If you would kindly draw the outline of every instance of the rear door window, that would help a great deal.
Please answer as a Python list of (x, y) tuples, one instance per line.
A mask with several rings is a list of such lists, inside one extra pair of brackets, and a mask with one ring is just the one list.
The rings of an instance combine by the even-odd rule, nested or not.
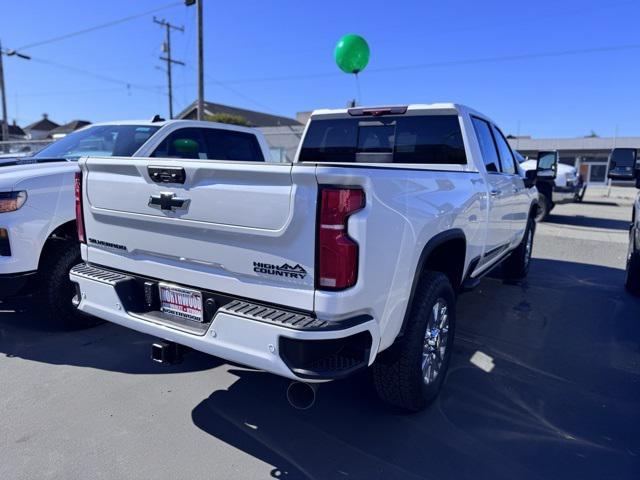
[(312, 120), (304, 139), (300, 155), (300, 161), (309, 162), (403, 163), (408, 164), (466, 164), (466, 157), (458, 115), (426, 115), (406, 116), (390, 115), (381, 117), (328, 119)]
[(476, 117), (472, 117), (472, 121), (483, 159), (487, 172), (494, 173), (499, 173), (499, 159), (498, 154), (491, 130), (488, 122)]

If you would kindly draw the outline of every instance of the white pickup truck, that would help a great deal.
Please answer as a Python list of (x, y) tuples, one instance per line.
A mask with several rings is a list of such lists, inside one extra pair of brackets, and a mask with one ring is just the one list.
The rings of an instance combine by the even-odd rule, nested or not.
[[(481, 276), (500, 263), (508, 277), (520, 278), (527, 274), (531, 255), (537, 194), (534, 184), (535, 172), (524, 175), (501, 131), (486, 116), (455, 103), (314, 111), (293, 163), (277, 164), (205, 155), (206, 141), (185, 131), (183, 142), (193, 144), (192, 153), (181, 158), (89, 158), (80, 160), (78, 222), (83, 238), (81, 249), (84, 263), (73, 268), (69, 277), (78, 284), (80, 311), (213, 355), (293, 379), (288, 394), (299, 405), (312, 397), (308, 384), (341, 378), (371, 365), (376, 389), (385, 402), (410, 410), (422, 409), (436, 396), (444, 380), (452, 350), (457, 293), (478, 283)], [(164, 172), (160, 182), (155, 173)]]
[[(88, 316), (80, 315), (71, 303), (75, 290), (68, 277), (70, 268), (81, 261), (76, 229), (76, 217), (74, 197), (74, 174), (79, 171), (76, 160), (82, 156), (149, 157), (155, 155), (169, 156), (174, 153), (167, 149), (167, 139), (171, 140), (173, 132), (187, 128), (197, 131), (226, 128), (225, 126), (209, 122), (166, 121), (156, 117), (150, 121), (125, 121), (94, 124), (71, 134), (45, 148), (30, 158), (4, 158), (0, 160), (0, 299), (4, 300), (29, 293), (38, 292), (36, 304), (42, 308), (40, 314), (71, 328), (94, 323)], [(186, 145), (171, 145), (171, 149), (190, 148)]]

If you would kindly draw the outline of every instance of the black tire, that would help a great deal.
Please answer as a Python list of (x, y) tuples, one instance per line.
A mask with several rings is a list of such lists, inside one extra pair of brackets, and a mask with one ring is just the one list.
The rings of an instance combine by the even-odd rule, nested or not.
[(518, 280), (527, 276), (530, 266), (536, 222), (530, 217), (527, 222), (527, 225), (523, 239), (519, 246), (509, 254), (509, 255), (504, 261), (502, 265), (503, 276), (508, 279)]
[(540, 193), (538, 200), (538, 204), (535, 217), (535, 221), (538, 223), (545, 221), (551, 209), (551, 206), (546, 196), (541, 194)]
[(626, 264), (625, 279), (625, 289), (634, 295), (640, 295), (640, 254), (635, 248), (634, 228), (633, 227), (630, 231), (629, 247)]
[[(428, 271), (423, 273), (416, 291), (405, 330), (403, 335), (397, 339), (393, 346), (379, 355), (372, 367), (373, 383), (380, 398), (385, 402), (396, 407), (413, 412), (422, 410), (437, 396), (445, 379), (452, 352), (455, 329), (455, 293), (447, 276), (439, 272)], [(430, 348), (431, 365), (439, 365), (437, 371), (428, 369), (429, 363), (423, 371), (424, 353)], [(427, 326), (439, 330), (427, 339)], [(436, 326), (437, 320), (434, 309), (440, 313), (440, 325)], [(425, 376), (429, 372), (430, 381), (426, 381)], [(447, 306), (443, 316), (442, 306)], [(438, 328), (446, 323), (448, 328)], [(436, 308), (439, 303), (441, 308)]]
[(43, 253), (43, 257), (39, 272), (39, 288), (36, 294), (36, 300), (40, 317), (48, 323), (64, 329), (75, 329), (91, 327), (103, 322), (98, 319), (90, 316), (84, 315), (73, 306), (72, 301), (75, 294), (75, 286), (69, 279), (69, 272), (71, 268), (81, 262), (79, 245), (74, 241), (55, 240)]

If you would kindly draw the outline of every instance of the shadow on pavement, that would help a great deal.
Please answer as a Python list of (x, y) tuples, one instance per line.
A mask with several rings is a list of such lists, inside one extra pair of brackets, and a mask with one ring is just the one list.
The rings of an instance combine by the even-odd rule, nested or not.
[[(71, 365), (134, 374), (162, 374), (211, 369), (223, 363), (220, 359), (196, 352), (186, 354), (183, 363), (176, 365), (161, 365), (150, 360), (150, 345), (157, 339), (113, 324), (107, 323), (83, 330), (65, 331), (40, 319), (24, 304), (13, 303), (0, 303), (0, 353), (10, 357), (18, 357), (34, 361), (59, 365)], [(11, 308), (19, 311), (5, 311)]]
[[(347, 381), (326, 384), (319, 389), (317, 405), (308, 411), (293, 410), (285, 401), (286, 380), (264, 373), (239, 369), (230, 370), (239, 378), (226, 390), (217, 390), (193, 409), (192, 420), (203, 431), (273, 466), (273, 478), (439, 479), (530, 478), (597, 478), (638, 479), (640, 462), (640, 300), (628, 296), (622, 287), (622, 270), (568, 262), (535, 259), (528, 280), (513, 285), (486, 278), (477, 291), (460, 296), (457, 337), (451, 367), (443, 392), (433, 405), (420, 414), (407, 415), (388, 408), (376, 399), (366, 373)], [(492, 358), (495, 366), (489, 374), (468, 361), (479, 350)]]
[(630, 221), (626, 220), (610, 219), (606, 218), (592, 217), (580, 215), (573, 216), (563, 215), (551, 214), (546, 218), (545, 223), (576, 226), (594, 228), (598, 228), (629, 231)]

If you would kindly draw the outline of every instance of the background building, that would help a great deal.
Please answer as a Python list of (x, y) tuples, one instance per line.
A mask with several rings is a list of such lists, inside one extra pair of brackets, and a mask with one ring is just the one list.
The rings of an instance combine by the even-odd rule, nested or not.
[(555, 150), (559, 151), (560, 162), (568, 165), (575, 166), (585, 181), (593, 185), (603, 185), (607, 183), (608, 163), (608, 158), (612, 148), (617, 147), (635, 148), (640, 149), (640, 137), (597, 137), (575, 138), (557, 138), (539, 139), (527, 137), (508, 138), (511, 147), (520, 152), (524, 156), (535, 159), (539, 151), (551, 151)]
[[(239, 117), (246, 120), (247, 124), (253, 127), (280, 126), (287, 126), (289, 125), (298, 126), (302, 124), (294, 119), (277, 115), (229, 106), (205, 101), (205, 115), (211, 116), (218, 115), (229, 115), (233, 117)], [(197, 117), (197, 102), (194, 101), (177, 116), (178, 119), (188, 119), (195, 120)]]

